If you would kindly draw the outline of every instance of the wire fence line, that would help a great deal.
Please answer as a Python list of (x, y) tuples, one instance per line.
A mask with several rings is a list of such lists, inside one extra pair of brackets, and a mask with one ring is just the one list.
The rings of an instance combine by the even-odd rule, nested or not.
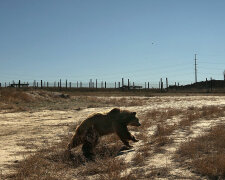
[(197, 88), (197, 91), (206, 92), (212, 92), (216, 90), (220, 89), (221, 92), (225, 92), (225, 77), (224, 80), (215, 80), (211, 78), (209, 81), (206, 77), (206, 81), (204, 81), (182, 85), (178, 82), (170, 83), (169, 82), (168, 78), (160, 78), (159, 82), (158, 83), (152, 82), (154, 81), (142, 82), (138, 82), (130, 81), (130, 79), (126, 79), (122, 78), (120, 81), (110, 82), (104, 81), (100, 81), (97, 79), (93, 80), (91, 79), (87, 82), (79, 81), (73, 82), (66, 80), (63, 81), (60, 79), (57, 81), (52, 82), (40, 80), (38, 81), (35, 80), (31, 82), (24, 82), (20, 80), (17, 82), (14, 81), (6, 83), (7, 82), (1, 83), (0, 81), (0, 88), (6, 88), (10, 87), (19, 88), (28, 88), (26, 87), (35, 88), (42, 88), (40, 89), (48, 88), (52, 88), (61, 90), (61, 89), (65, 90), (66, 89), (116, 89), (137, 90), (155, 90), (158, 92), (166, 92), (170, 91), (171, 92), (176, 91), (174, 92), (181, 91), (187, 91), (194, 92)]
[(168, 83), (168, 79), (166, 78), (164, 83), (162, 77), (158, 83), (149, 81), (147, 82), (138, 82), (130, 81), (130, 79), (125, 79), (123, 78), (119, 81), (109, 82), (96, 79), (94, 80), (90, 79), (89, 82), (79, 81), (72, 82), (67, 80), (64, 80), (64, 81), (60, 79), (57, 81), (52, 82), (41, 80), (38, 81), (36, 80), (28, 82), (25, 82), (21, 80), (17, 81), (5, 82), (0, 82), (0, 87), (19, 87), (17, 88), (24, 87), (45, 88), (51, 88), (49, 87), (60, 88), (114, 88), (135, 89), (159, 89), (168, 88), (169, 84)]

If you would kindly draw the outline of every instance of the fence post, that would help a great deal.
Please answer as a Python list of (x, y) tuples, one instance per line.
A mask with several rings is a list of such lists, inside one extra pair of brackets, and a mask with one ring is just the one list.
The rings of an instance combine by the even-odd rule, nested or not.
[(115, 90), (116, 88), (116, 81), (115, 83)]
[(118, 88), (120, 88), (120, 82), (118, 82)]
[(79, 85), (78, 84), (78, 80), (77, 83), (77, 89)]
[(70, 86), (70, 90), (72, 86), (72, 85), (71, 81), (69, 84)]
[(66, 90), (67, 88), (67, 79), (66, 81)]
[(148, 90), (149, 88), (149, 81), (148, 83)]
[(97, 78), (96, 80), (96, 90), (97, 88)]
[(43, 88), (42, 84), (43, 86), (42, 81), (42, 79), (41, 82), (41, 89)]
[(60, 87), (60, 91), (61, 90), (61, 86), (62, 88), (61, 83), (61, 78), (60, 80), (60, 85), (59, 83)]
[(37, 89), (38, 87), (38, 81), (37, 83)]
[(1, 87), (1, 82), (0, 84), (0, 89)]
[(20, 84), (21, 84), (19, 79), (18, 87), (20, 88)]
[(168, 93), (168, 78), (166, 78), (166, 87)]
[(106, 87), (106, 80), (105, 82), (105, 89)]
[(146, 81), (145, 83), (145, 90), (146, 88)]
[(163, 88), (163, 85), (162, 78), (160, 80), (161, 87), (160, 88), (162, 93)]
[(122, 88), (124, 85), (124, 78), (122, 78)]
[(210, 82), (211, 91), (212, 93), (213, 88), (212, 77), (211, 78), (211, 84)]
[(130, 88), (130, 83), (128, 78), (128, 91)]
[(47, 89), (49, 85), (49, 84), (47, 81)]

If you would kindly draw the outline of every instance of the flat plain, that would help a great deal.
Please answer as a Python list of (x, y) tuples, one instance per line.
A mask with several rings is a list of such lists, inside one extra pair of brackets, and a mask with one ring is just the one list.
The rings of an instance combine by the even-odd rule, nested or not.
[[(225, 96), (221, 95), (200, 94), (196, 95), (190, 94), (169, 95), (165, 94), (139, 95), (134, 95), (118, 94), (110, 95), (90, 93), (86, 95), (67, 93), (70, 95), (60, 92), (55, 92), (35, 90), (22, 91), (10, 90), (5, 91), (1, 90), (0, 103), (0, 179), (119, 179), (202, 179), (225, 178), (225, 162), (220, 162), (220, 165), (214, 164), (218, 157), (225, 157), (225, 146), (223, 143), (215, 145), (215, 132), (221, 132), (217, 137), (223, 139), (223, 130), (225, 126)], [(130, 132), (136, 136), (140, 141), (136, 143), (131, 143), (134, 147), (130, 150), (120, 152), (119, 150), (122, 146), (120, 140), (114, 135), (102, 137), (96, 151), (97, 157), (96, 162), (86, 162), (82, 156), (80, 147), (74, 150), (75, 157), (73, 160), (67, 159), (64, 152), (69, 139), (72, 135), (77, 125), (91, 114), (99, 112), (106, 112), (115, 107), (137, 112), (137, 117), (140, 119), (141, 127), (129, 127)], [(208, 148), (207, 152), (204, 148)]]

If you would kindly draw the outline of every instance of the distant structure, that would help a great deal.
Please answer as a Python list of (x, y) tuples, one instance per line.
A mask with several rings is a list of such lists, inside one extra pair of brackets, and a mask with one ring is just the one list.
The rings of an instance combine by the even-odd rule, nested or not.
[(19, 84), (14, 83), (9, 85), (11, 86), (9, 87), (20, 87), (18, 88), (23, 87), (29, 87), (29, 84), (27, 83), (17, 83)]

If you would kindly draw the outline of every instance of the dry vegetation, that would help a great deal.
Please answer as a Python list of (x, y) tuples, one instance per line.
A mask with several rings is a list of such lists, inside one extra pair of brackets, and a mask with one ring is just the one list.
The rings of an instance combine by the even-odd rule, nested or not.
[(178, 161), (186, 161), (185, 165), (190, 167), (194, 169), (197, 173), (208, 176), (209, 178), (216, 179), (220, 178), (223, 179), (225, 178), (225, 140), (224, 142), (225, 136), (225, 125), (221, 125), (215, 127), (211, 129), (209, 133), (196, 138), (185, 143), (181, 145), (181, 146), (177, 152), (178, 156), (176, 157)]
[(210, 119), (214, 118), (223, 117), (224, 115), (225, 107), (211, 106), (204, 106), (200, 108), (193, 107), (189, 107), (188, 109), (183, 116), (181, 122), (180, 120), (179, 126), (183, 128), (188, 127), (190, 127), (192, 123), (197, 120), (202, 118), (206, 119)]
[(141, 100), (136, 97), (124, 97), (120, 98), (116, 97), (112, 97), (104, 98), (104, 96), (98, 97), (94, 92), (86, 96), (82, 95), (78, 96), (76, 92), (72, 93), (73, 92), (53, 92), (45, 90), (37, 89), (29, 89), (23, 90), (25, 89), (5, 88), (0, 88), (0, 108), (8, 112), (31, 111), (36, 111), (49, 109), (52, 110), (69, 110), (73, 109), (78, 110), (87, 108), (108, 107), (119, 106), (119, 107), (123, 106), (127, 107), (132, 106), (140, 106), (145, 105), (146, 101)]
[(25, 179), (43, 180), (70, 179), (85, 179), (89, 176), (91, 176), (95, 179), (106, 180), (126, 180), (135, 179), (136, 176), (131, 173), (127, 173), (126, 170), (128, 167), (123, 158), (116, 157), (121, 148), (122, 144), (118, 144), (117, 140), (115, 144), (115, 136), (111, 135), (112, 136), (107, 136), (102, 139), (96, 150), (96, 154), (97, 154), (95, 162), (86, 161), (82, 154), (81, 149), (76, 150), (73, 154), (73, 159), (68, 158), (67, 152), (65, 150), (68, 140), (64, 139), (59, 143), (53, 146), (49, 147), (45, 149), (41, 149), (31, 155), (26, 157), (23, 161), (19, 162), (12, 167), (16, 169), (16, 173), (8, 175), (1, 177), (8, 179), (22, 180)]
[[(129, 127), (133, 134), (140, 140), (134, 149), (133, 156), (127, 161), (126, 156), (133, 151), (120, 151), (123, 146), (116, 135), (111, 135), (102, 137), (96, 149), (96, 158), (95, 162), (87, 162), (84, 158), (80, 147), (73, 150), (73, 160), (69, 159), (65, 149), (69, 139), (67, 131), (61, 141), (57, 143), (51, 144), (45, 148), (39, 147), (35, 153), (25, 156), (24, 160), (16, 162), (9, 168), (14, 168), (14, 173), (1, 175), (0, 171), (0, 179), (14, 179), (18, 180), (27, 179), (41, 180), (72, 179), (80, 179), (119, 180), (148, 179), (161, 178), (173, 179), (170, 173), (171, 169), (165, 166), (157, 168), (147, 164), (153, 159), (155, 154), (163, 154), (167, 147), (175, 144), (174, 140), (175, 133), (185, 131), (189, 132), (193, 125), (203, 119), (206, 120), (217, 119), (225, 116), (225, 107), (216, 105), (202, 106), (201, 107), (191, 106), (187, 108), (166, 108), (142, 110), (141, 107), (149, 103), (149, 98), (127, 97), (112, 97), (106, 98), (94, 96), (74, 96), (66, 97), (60, 93), (59, 94), (43, 91), (30, 91), (32, 92), (13, 90), (0, 90), (1, 106), (9, 112), (18, 111), (22, 111), (18, 107), (22, 106), (23, 108), (36, 107), (55, 109), (57, 108), (66, 110), (73, 106), (74, 110), (78, 108), (82, 109), (94, 107), (126, 107), (135, 108), (140, 106), (138, 114), (142, 124), (141, 128)], [(181, 166), (187, 169), (191, 169), (203, 176), (216, 179), (220, 178), (225, 179), (225, 145), (224, 141), (225, 135), (225, 125), (221, 125), (210, 129), (210, 132), (202, 134), (201, 136), (181, 144), (173, 160)], [(159, 98), (154, 98), (155, 103), (163, 103), (166, 101)], [(73, 131), (77, 125), (70, 125), (68, 129), (71, 133)], [(11, 109), (8, 107), (12, 105)]]
[(13, 89), (1, 89), (0, 92), (0, 105), (1, 109), (4, 109), (14, 111), (22, 111), (27, 110), (19, 103), (31, 103), (33, 100), (33, 98), (31, 97), (25, 92), (21, 90)]
[[(201, 135), (201, 136), (191, 140), (182, 144), (177, 152), (176, 159), (182, 163), (180, 164), (184, 164), (183, 161), (185, 161), (185, 165), (195, 169), (196, 172), (201, 174), (207, 176), (212, 179), (225, 178), (225, 160), (224, 162), (225, 154), (225, 124), (219, 125), (215, 127), (211, 128), (209, 133)], [(225, 107), (211, 106), (204, 106), (201, 108), (195, 108), (193, 107), (188, 109), (187, 113), (183, 121), (181, 121), (181, 126), (189, 127), (193, 121), (201, 118), (208, 119), (223, 117), (225, 116)]]

